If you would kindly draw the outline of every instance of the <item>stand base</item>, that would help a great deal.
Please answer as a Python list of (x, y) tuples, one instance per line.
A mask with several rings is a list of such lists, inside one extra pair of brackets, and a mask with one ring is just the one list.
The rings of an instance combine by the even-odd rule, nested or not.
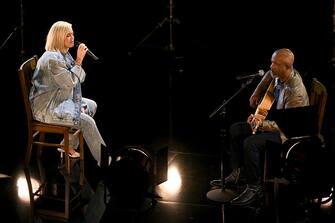
[(233, 199), (239, 194), (239, 192), (235, 190), (227, 189), (216, 189), (209, 191), (206, 196), (208, 197), (207, 198), (213, 201), (224, 203), (230, 202)]

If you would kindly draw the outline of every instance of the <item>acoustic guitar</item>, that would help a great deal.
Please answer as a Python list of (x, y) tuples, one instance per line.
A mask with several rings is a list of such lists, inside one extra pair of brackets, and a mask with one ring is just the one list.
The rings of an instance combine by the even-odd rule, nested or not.
[(275, 79), (272, 79), (272, 80), (267, 89), (261, 101), (258, 105), (256, 110), (254, 114), (254, 117), (251, 122), (252, 133), (255, 134), (257, 131), (259, 127), (260, 123), (257, 119), (259, 119), (264, 120), (266, 117), (275, 99), (274, 94), (274, 89)]

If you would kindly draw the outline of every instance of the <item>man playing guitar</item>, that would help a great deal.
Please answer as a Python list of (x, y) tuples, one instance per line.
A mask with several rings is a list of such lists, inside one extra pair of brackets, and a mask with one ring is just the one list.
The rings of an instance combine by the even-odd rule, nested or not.
[(262, 190), (261, 184), (262, 180), (261, 174), (262, 170), (261, 165), (261, 154), (265, 149), (265, 145), (266, 141), (271, 141), (277, 143), (283, 143), (285, 136), (281, 131), (275, 121), (267, 120), (266, 117), (269, 110), (273, 105), (277, 109), (284, 109), (309, 105), (309, 97), (299, 72), (293, 67), (294, 61), (294, 55), (291, 50), (285, 48), (276, 50), (272, 55), (271, 60), (270, 70), (267, 71), (249, 99), (250, 106), (256, 108), (256, 112), (248, 117), (246, 122), (238, 122), (231, 125), (229, 130), (230, 150), (230, 166), (232, 170), (231, 174), (225, 178), (225, 185), (238, 184), (240, 177), (240, 173), (244, 173), (246, 178), (246, 187), (240, 194), (231, 201), (231, 205), (245, 205), (249, 204), (259, 196), (261, 196)]

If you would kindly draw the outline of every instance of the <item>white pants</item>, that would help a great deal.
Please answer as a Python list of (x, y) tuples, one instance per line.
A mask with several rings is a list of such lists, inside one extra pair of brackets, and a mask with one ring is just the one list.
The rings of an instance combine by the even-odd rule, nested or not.
[[(99, 167), (100, 166), (101, 156), (101, 145), (107, 146), (106, 145), (98, 129), (95, 121), (93, 117), (96, 112), (97, 106), (96, 102), (90, 99), (86, 98), (82, 98), (83, 103), (82, 104), (82, 112), (80, 116), (80, 123), (79, 128), (82, 130), (85, 141), (91, 153), (94, 158), (98, 163)], [(69, 140), (70, 147), (77, 148), (79, 144), (79, 138), (72, 135)]]

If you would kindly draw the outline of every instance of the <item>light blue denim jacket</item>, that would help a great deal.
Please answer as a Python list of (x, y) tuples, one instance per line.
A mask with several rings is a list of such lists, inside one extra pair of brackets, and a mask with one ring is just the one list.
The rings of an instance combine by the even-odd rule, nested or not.
[(32, 78), (32, 86), (30, 92), (30, 101), (34, 119), (43, 122), (70, 125), (79, 125), (82, 99), (81, 84), (85, 79), (86, 74), (82, 67), (74, 64), (76, 63), (70, 53), (64, 54), (58, 51), (45, 51), (38, 61), (37, 66)]

